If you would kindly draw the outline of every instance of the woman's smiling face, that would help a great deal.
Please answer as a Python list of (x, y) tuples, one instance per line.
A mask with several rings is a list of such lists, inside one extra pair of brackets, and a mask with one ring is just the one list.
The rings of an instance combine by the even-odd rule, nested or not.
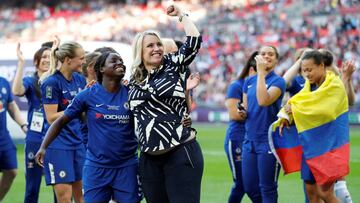
[(146, 35), (143, 40), (142, 45), (142, 60), (144, 65), (147, 66), (158, 67), (161, 65), (164, 52), (164, 48), (162, 43), (158, 37), (154, 35)]

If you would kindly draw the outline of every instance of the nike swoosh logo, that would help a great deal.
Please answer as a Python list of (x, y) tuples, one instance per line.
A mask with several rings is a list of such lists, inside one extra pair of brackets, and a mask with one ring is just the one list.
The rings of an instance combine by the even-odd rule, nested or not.
[(69, 91), (62, 91), (63, 94), (67, 93)]
[(272, 151), (268, 151), (268, 154), (272, 154)]
[(97, 104), (94, 106), (99, 107), (100, 107), (104, 105), (105, 104)]

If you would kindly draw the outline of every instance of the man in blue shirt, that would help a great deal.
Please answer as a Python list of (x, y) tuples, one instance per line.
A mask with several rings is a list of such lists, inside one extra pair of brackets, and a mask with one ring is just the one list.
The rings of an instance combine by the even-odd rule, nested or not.
[(26, 133), (27, 131), (27, 124), (23, 120), (20, 113), (19, 109), (13, 98), (11, 91), (10, 86), (8, 82), (5, 78), (0, 77), (0, 169), (3, 173), (0, 181), (0, 201), (2, 201), (6, 194), (9, 190), (14, 179), (17, 174), (16, 148), (10, 137), (9, 132), (7, 129), (6, 112), (9, 112), (10, 116), (19, 124), (22, 130)]
[(97, 76), (98, 83), (91, 87), (79, 93), (65, 111), (63, 116), (57, 119), (50, 128), (36, 157), (37, 161), (41, 163), (47, 146), (55, 139), (59, 132), (66, 124), (79, 117), (82, 112), (86, 112), (88, 127), (88, 142), (85, 162), (83, 172), (83, 185), (85, 202), (108, 202), (111, 198), (119, 202), (126, 203), (140, 202), (141, 196), (137, 176), (138, 163), (137, 154), (137, 147), (138, 143), (135, 135), (133, 117), (129, 109), (128, 100), (128, 88), (121, 85), (121, 81), (125, 73), (125, 67), (122, 59), (119, 54), (111, 52), (107, 52), (100, 55), (94, 66)]

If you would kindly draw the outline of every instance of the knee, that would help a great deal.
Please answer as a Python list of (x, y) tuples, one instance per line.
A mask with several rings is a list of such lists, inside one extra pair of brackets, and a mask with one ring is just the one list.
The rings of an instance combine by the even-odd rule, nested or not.
[(18, 172), (17, 170), (11, 170), (9, 174), (9, 177), (13, 179), (17, 176)]
[(277, 184), (275, 181), (274, 183), (266, 184), (260, 184), (260, 188), (263, 194), (269, 194), (276, 193), (277, 191)]
[(312, 187), (307, 187), (306, 189), (306, 193), (309, 200), (311, 202), (319, 199), (316, 188)]
[(319, 197), (326, 202), (330, 202), (335, 198), (336, 198), (333, 191), (319, 191), (318, 194)]
[(335, 200), (336, 202), (336, 199), (334, 191), (334, 183), (329, 183), (331, 184), (326, 184), (318, 186), (318, 194), (320, 198), (326, 202), (331, 202)]
[(256, 199), (261, 199), (261, 195), (260, 188), (258, 186), (252, 185), (254, 186), (245, 186), (244, 188), (245, 192), (254, 203), (255, 198)]
[(238, 176), (235, 180), (234, 178), (234, 185), (238, 186), (242, 186), (243, 184), (242, 178), (241, 175), (239, 179)]
[(14, 180), (18, 173), (17, 169), (13, 169), (15, 170), (10, 170), (4, 171), (3, 177), (5, 177), (9, 180), (11, 181)]
[(259, 186), (256, 184), (244, 184), (244, 190), (248, 193), (250, 193), (259, 192), (260, 190)]
[(307, 193), (307, 197), (310, 203), (311, 202), (319, 202), (320, 200), (320, 198), (317, 193)]
[(234, 190), (238, 191), (242, 191), (243, 193), (244, 190), (243, 183), (240, 181), (235, 180), (234, 185), (233, 186)]
[(57, 194), (56, 196), (57, 202), (66, 203), (71, 203), (71, 195), (67, 195)]
[(69, 203), (71, 203), (71, 200), (72, 196), (71, 191), (68, 191), (63, 190), (59, 191), (56, 191), (56, 198), (58, 202)]

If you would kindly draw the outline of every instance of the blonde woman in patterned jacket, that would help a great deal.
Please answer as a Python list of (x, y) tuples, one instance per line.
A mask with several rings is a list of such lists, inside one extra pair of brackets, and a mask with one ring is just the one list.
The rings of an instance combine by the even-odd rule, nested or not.
[(175, 203), (196, 203), (200, 202), (200, 192), (203, 169), (203, 158), (200, 146), (195, 138), (195, 134), (190, 127), (183, 127), (182, 122), (187, 116), (188, 109), (185, 98), (185, 73), (189, 64), (193, 61), (199, 49), (202, 40), (199, 32), (194, 24), (183, 11), (173, 4), (167, 10), (167, 15), (177, 17), (184, 27), (187, 39), (183, 46), (177, 52), (164, 55), (164, 48), (160, 37), (156, 32), (150, 31), (139, 33), (135, 38), (133, 44), (133, 53), (134, 61), (132, 65), (132, 74), (129, 93), (130, 107), (134, 115), (135, 123), (135, 132), (139, 139), (141, 152), (139, 166), (140, 180), (147, 203), (164, 203), (168, 202)]

